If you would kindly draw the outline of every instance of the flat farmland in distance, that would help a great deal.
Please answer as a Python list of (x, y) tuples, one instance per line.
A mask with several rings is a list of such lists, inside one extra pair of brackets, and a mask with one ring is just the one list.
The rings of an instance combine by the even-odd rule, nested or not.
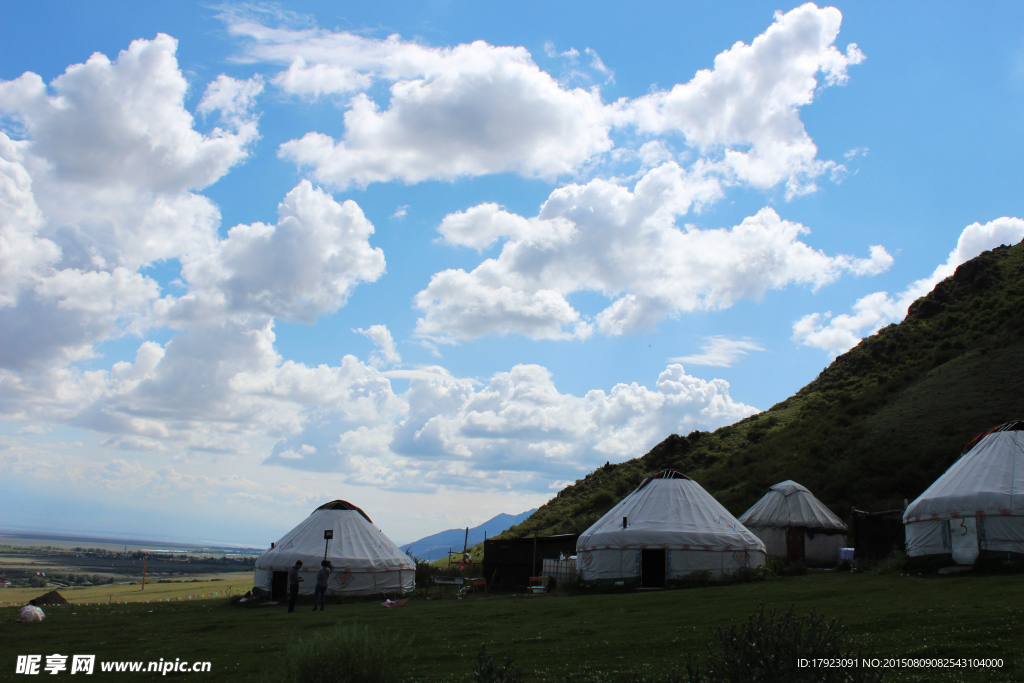
[[(683, 663), (688, 652), (700, 658), (706, 655), (710, 628), (740, 624), (763, 603), (769, 608), (792, 607), (799, 616), (814, 611), (829, 618), (837, 618), (878, 657), (1001, 657), (1012, 670), (940, 669), (890, 671), (886, 681), (1004, 681), (1024, 679), (1024, 576), (962, 575), (938, 578), (827, 572), (758, 583), (677, 590), (519, 598), (500, 594), (462, 600), (413, 598), (404, 608), (384, 609), (375, 601), (329, 604), (326, 612), (312, 612), (307, 597), (292, 615), (281, 605), (241, 605), (224, 599), (168, 603), (65, 607), (47, 610), (47, 619), (39, 624), (15, 624), (16, 608), (0, 608), (0, 680), (22, 680), (14, 673), (17, 654), (96, 654), (98, 661), (132, 661), (183, 660), (212, 662), (212, 671), (202, 676), (203, 681), (252, 681), (276, 669), (289, 643), (337, 625), (360, 625), (376, 632), (395, 632), (410, 645), (400, 658), (408, 679), (426, 681), (466, 681), (481, 644), (494, 656), (506, 651), (531, 681), (562, 681), (568, 674), (581, 683), (632, 671), (642, 676), (663, 673)], [(153, 674), (107, 674), (116, 680), (151, 679)]]
[[(141, 580), (144, 564), (142, 559), (98, 557), (88, 557), (70, 554), (48, 555), (33, 553), (0, 551), (0, 570), (7, 572), (23, 569), (30, 572), (92, 574), (109, 575)], [(235, 570), (252, 574), (252, 566), (241, 563), (223, 563), (208, 559), (192, 558), (188, 560), (164, 559), (158, 556), (151, 556), (146, 565), (147, 574), (151, 577), (160, 574), (203, 574), (229, 572)]]
[[(54, 589), (71, 603), (144, 602), (148, 601), (185, 598), (198, 595), (204, 596), (209, 593), (219, 593), (224, 596), (241, 595), (253, 587), (252, 571), (217, 574), (203, 574), (170, 579), (158, 577), (148, 577), (144, 591), (140, 583), (121, 583), (66, 587), (53, 586), (0, 589), (0, 607), (11, 603), (21, 605)], [(48, 614), (51, 608), (44, 607)]]
[[(154, 591), (161, 597), (176, 597), (195, 594), (178, 584), (176, 589), (159, 581), (188, 581), (199, 584), (218, 577), (218, 585), (228, 581), (231, 594), (247, 582), (251, 587), (253, 549), (208, 547), (197, 544), (151, 544), (116, 539), (66, 538), (56, 535), (37, 538), (26, 535), (0, 534), (0, 577), (13, 583), (18, 588), (0, 588), (0, 603), (20, 603), (54, 589), (73, 602), (83, 602), (149, 599)], [(147, 596), (135, 595), (140, 592), (144, 566), (147, 574)], [(31, 581), (40, 583), (41, 574), (47, 586), (30, 586)], [(210, 587), (202, 593), (225, 592)]]
[(195, 554), (199, 551), (208, 551), (204, 554), (219, 556), (239, 554), (255, 555), (262, 551), (262, 548), (196, 543), (186, 543), (155, 540), (139, 540), (82, 536), (68, 536), (55, 532), (32, 534), (26, 533), (0, 532), (0, 547), (32, 549), (73, 550), (77, 548), (92, 548), (115, 552), (151, 551), (155, 549), (170, 553)]

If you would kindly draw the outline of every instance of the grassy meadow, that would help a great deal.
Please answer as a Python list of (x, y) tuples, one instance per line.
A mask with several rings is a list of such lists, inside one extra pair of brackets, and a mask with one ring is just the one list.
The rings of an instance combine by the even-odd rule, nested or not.
[[(14, 673), (17, 654), (97, 654), (97, 660), (210, 660), (213, 672), (200, 675), (204, 681), (254, 681), (278, 666), (289, 643), (336, 625), (362, 625), (377, 633), (397, 633), (409, 646), (399, 658), (407, 677), (421, 681), (466, 681), (481, 644), (492, 654), (509, 653), (530, 681), (561, 681), (568, 675), (578, 682), (627, 671), (649, 674), (682, 664), (687, 654), (706, 656), (709, 628), (739, 624), (763, 602), (768, 607), (792, 607), (800, 615), (816, 612), (839, 619), (878, 656), (998, 656), (1024, 663), (1024, 582), (1020, 575), (967, 575), (921, 578), (898, 574), (820, 572), (759, 583), (660, 591), (520, 597), (496, 595), (458, 600), (451, 594), (440, 600), (415, 597), (404, 608), (386, 609), (371, 601), (329, 605), (326, 612), (311, 612), (308, 597), (297, 612), (289, 615), (283, 605), (248, 605), (225, 599), (148, 604), (141, 603), (50, 608), (42, 624), (16, 624), (17, 609), (0, 607), (0, 680), (20, 680)], [(993, 681), (1024, 680), (1023, 671), (931, 670), (892, 671), (886, 681)], [(106, 674), (126, 681), (148, 675)]]

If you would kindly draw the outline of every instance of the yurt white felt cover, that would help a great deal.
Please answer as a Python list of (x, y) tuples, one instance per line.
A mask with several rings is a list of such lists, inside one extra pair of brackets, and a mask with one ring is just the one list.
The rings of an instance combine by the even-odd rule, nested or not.
[[(698, 571), (709, 571), (714, 578), (721, 578), (741, 567), (756, 567), (764, 563), (765, 548), (762, 542), (698, 484), (675, 470), (666, 470), (652, 475), (582, 534), (577, 541), (577, 569), (583, 581), (600, 582), (622, 581), (631, 582), (640, 579), (642, 549), (665, 549), (665, 576), (667, 580), (682, 579)], [(628, 526), (623, 528), (623, 516)]]
[(334, 563), (327, 594), (361, 595), (385, 592), (407, 592), (415, 588), (415, 564), (382, 532), (376, 528), (362, 510), (344, 501), (334, 501), (318, 508), (306, 519), (259, 556), (255, 564), (254, 586), (271, 592), (273, 572), (287, 572), (299, 559), (304, 563), (299, 574), (305, 579), (300, 585), (300, 594), (311, 594), (315, 586), (315, 577), (324, 558), (325, 545), (324, 530), (333, 530), (333, 538), (327, 545), (327, 559)]
[(981, 435), (970, 443), (961, 457), (923, 493), (909, 505), (904, 514), (907, 555), (916, 556), (954, 553), (954, 559), (960, 562), (957, 555), (964, 547), (963, 562), (970, 562), (979, 552), (1024, 554), (1024, 430), (1024, 421), (1014, 421), (997, 427)]
[(788, 558), (787, 529), (803, 529), (804, 560), (807, 564), (831, 566), (838, 563), (839, 549), (845, 546), (847, 526), (805, 487), (791, 480), (772, 485), (766, 494), (740, 517), (739, 521), (764, 542), (768, 555)]

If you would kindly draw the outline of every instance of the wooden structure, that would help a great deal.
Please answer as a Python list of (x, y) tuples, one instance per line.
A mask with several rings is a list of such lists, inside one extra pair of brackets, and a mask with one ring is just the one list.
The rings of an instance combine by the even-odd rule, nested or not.
[(849, 540), (855, 549), (853, 558), (861, 563), (874, 563), (885, 559), (895, 552), (905, 552), (905, 531), (903, 521), (903, 509), (874, 512), (868, 512), (852, 509)]
[(443, 586), (460, 586), (460, 591), (467, 579), (461, 577), (433, 576), (433, 581), (438, 587), (438, 598), (440, 599)]
[(575, 555), (578, 534), (564, 534), (555, 536), (537, 537), (532, 536), (516, 539), (487, 539), (484, 544), (483, 576), (487, 580), (489, 588), (499, 588), (509, 590), (521, 590), (529, 586), (531, 577), (541, 575), (543, 559), (558, 559), (560, 555)]

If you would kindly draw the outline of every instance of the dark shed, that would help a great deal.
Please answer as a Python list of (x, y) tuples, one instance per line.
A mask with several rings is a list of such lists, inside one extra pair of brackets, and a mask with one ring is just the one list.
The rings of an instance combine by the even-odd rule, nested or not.
[(557, 559), (561, 553), (568, 556), (575, 555), (578, 534), (564, 534), (536, 538), (532, 536), (516, 539), (487, 539), (484, 544), (483, 576), (488, 582), (490, 588), (520, 589), (528, 586), (530, 577), (539, 575), (543, 559)]
[(888, 557), (894, 552), (905, 552), (905, 534), (902, 516), (904, 510), (892, 510), (877, 512), (867, 512), (854, 509), (851, 515), (849, 542), (853, 544), (855, 559), (870, 563), (880, 561)]

